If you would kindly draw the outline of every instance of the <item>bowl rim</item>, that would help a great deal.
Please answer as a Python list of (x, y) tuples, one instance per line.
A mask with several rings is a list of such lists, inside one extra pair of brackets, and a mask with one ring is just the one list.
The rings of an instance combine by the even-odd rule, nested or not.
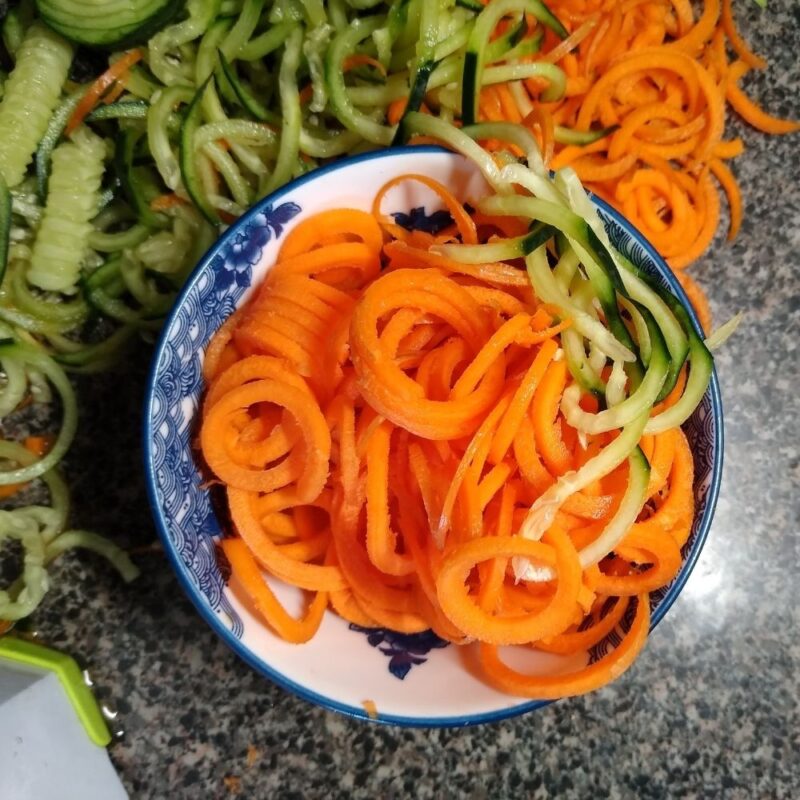
[[(278, 204), (281, 198), (321, 176), (375, 160), (418, 154), (446, 154), (456, 157), (464, 157), (438, 145), (404, 145), (377, 150), (341, 159), (300, 176), (258, 201), (217, 239), (200, 259), (186, 280), (163, 325), (148, 370), (143, 401), (142, 446), (148, 502), (168, 559), (181, 587), (203, 619), (233, 652), (251, 667), (281, 688), (310, 703), (364, 721), (415, 728), (457, 728), (502, 721), (549, 705), (552, 700), (526, 700), (500, 710), (462, 716), (438, 717), (410, 717), (393, 714), (370, 717), (363, 708), (340, 702), (294, 682), (291, 678), (270, 666), (233, 634), (210, 606), (189, 577), (187, 568), (172, 545), (164, 512), (157, 500), (157, 481), (153, 466), (152, 406), (159, 367), (177, 314), (202, 273), (210, 266), (210, 262), (266, 207)], [(718, 375), (714, 364), (709, 386), (712, 414), (715, 420), (714, 454), (705, 512), (692, 547), (677, 576), (653, 614), (648, 635), (655, 629), (679, 596), (694, 569), (707, 539), (715, 513), (721, 484), (724, 455), (724, 420)], [(591, 200), (637, 243), (653, 261), (672, 292), (686, 309), (696, 330), (702, 335), (702, 329), (688, 296), (663, 257), (631, 222), (604, 200), (590, 192)]]

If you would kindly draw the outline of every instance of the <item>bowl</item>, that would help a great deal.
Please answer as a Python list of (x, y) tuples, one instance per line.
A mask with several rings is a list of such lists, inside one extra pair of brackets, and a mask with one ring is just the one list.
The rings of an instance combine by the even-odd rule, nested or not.
[[(314, 639), (303, 645), (292, 645), (274, 636), (228, 583), (229, 571), (216, 543), (221, 535), (220, 520), (223, 510), (206, 487), (195, 459), (196, 414), (204, 388), (201, 369), (204, 349), (213, 333), (259, 284), (274, 261), (283, 236), (303, 218), (331, 208), (348, 206), (368, 210), (379, 187), (401, 174), (422, 173), (447, 184), (456, 195), (466, 199), (486, 192), (486, 184), (472, 163), (439, 147), (392, 148), (340, 161), (299, 178), (257, 204), (222, 235), (190, 276), (164, 327), (153, 359), (144, 408), (144, 453), (150, 504), (167, 554), (183, 588), (204, 619), (232, 650), (270, 680), (310, 702), (356, 717), (376, 720), (386, 723), (425, 727), (461, 726), (494, 721), (539, 708), (547, 703), (510, 697), (481, 682), (464, 667), (458, 647), (447, 644), (431, 633), (404, 635), (382, 629), (360, 629), (329, 612)], [(683, 553), (683, 566), (672, 583), (652, 595), (652, 627), (662, 619), (686, 583), (708, 534), (720, 486), (723, 446), (722, 410), (716, 373), (700, 405), (684, 426), (695, 458), (696, 519)], [(599, 199), (594, 199), (613, 244), (636, 264), (650, 272), (689, 308), (688, 299), (660, 255), (624, 218)], [(405, 182), (387, 196), (383, 208), (404, 213), (423, 207), (428, 214), (441, 207), (432, 193), (419, 183)], [(531, 668), (546, 672), (564, 668), (560, 657), (529, 651), (523, 654)], [(291, 587), (270, 583), (290, 611), (300, 610), (300, 592)], [(594, 661), (619, 642), (617, 631), (584, 656)]]

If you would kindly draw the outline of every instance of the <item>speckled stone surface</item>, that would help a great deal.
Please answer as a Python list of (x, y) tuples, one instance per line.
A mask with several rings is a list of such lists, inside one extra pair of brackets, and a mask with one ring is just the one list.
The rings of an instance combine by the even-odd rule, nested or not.
[[(460, 797), (785, 798), (800, 797), (800, 614), (796, 586), (800, 569), (800, 406), (797, 388), (800, 378), (800, 137), (765, 137), (732, 119), (730, 127), (746, 141), (747, 151), (734, 165), (746, 191), (746, 223), (733, 247), (721, 238), (692, 273), (709, 291), (716, 319), (724, 320), (740, 309), (748, 312), (741, 330), (717, 357), (726, 415), (726, 462), (722, 494), (711, 535), (692, 578), (633, 669), (614, 685), (587, 697), (559, 703), (525, 717), (477, 729), (421, 731), (370, 726), (315, 708), (283, 692), (249, 669), (212, 634), (185, 598), (162, 553), (145, 551), (137, 557), (144, 576), (131, 587), (122, 586), (101, 562), (91, 557), (66, 556), (34, 625), (44, 639), (75, 654), (90, 669), (100, 698), (119, 712), (115, 724), (124, 731), (110, 754), (133, 798), (219, 798)], [(139, 431), (147, 353), (132, 357), (127, 374), (80, 382), (83, 415), (80, 437), (68, 460), (75, 491), (75, 523), (106, 532), (124, 543), (144, 548), (155, 539), (141, 477)], [(800, 118), (800, 7), (796, 0), (770, 0), (766, 13), (744, 0), (737, 0), (748, 39), (771, 59), (769, 72), (746, 78), (747, 89), (776, 113)]]

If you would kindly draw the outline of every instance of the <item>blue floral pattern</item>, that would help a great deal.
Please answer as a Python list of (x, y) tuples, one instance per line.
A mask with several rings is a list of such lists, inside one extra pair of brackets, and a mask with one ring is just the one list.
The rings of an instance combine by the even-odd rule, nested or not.
[(367, 628), (351, 623), (349, 629), (366, 635), (368, 643), (389, 658), (388, 667), (390, 673), (400, 680), (405, 678), (413, 666), (419, 666), (427, 661), (426, 657), (431, 650), (445, 648), (449, 643), (443, 640), (430, 630), (415, 634), (404, 634), (383, 628)]
[(412, 208), (409, 213), (403, 212), (393, 212), (391, 216), (395, 219), (396, 223), (407, 230), (419, 230), (430, 234), (435, 235), (453, 223), (453, 219), (449, 212), (445, 210), (436, 211), (427, 215), (423, 206)]
[(274, 237), (279, 239), (286, 223), (299, 213), (300, 207), (293, 203), (285, 203), (273, 209), (269, 207), (255, 216), (252, 222), (246, 226), (244, 230), (235, 237), (226, 250), (225, 255), (219, 254), (213, 259), (210, 265), (215, 274), (214, 288), (217, 293), (224, 294), (236, 287), (244, 289), (250, 286), (252, 267), (260, 258), (263, 247)]
[(231, 632), (239, 639), (243, 633), (243, 623), (224, 593), (224, 570), (220, 568), (215, 541), (222, 533), (193, 455), (193, 422), (203, 389), (201, 356), (211, 337), (232, 312), (252, 280), (252, 269), (260, 260), (264, 246), (274, 238), (280, 237), (286, 224), (302, 210), (296, 203), (284, 203), (274, 208), (269, 205), (254, 215), (244, 230), (206, 265), (190, 286), (171, 323), (156, 366), (151, 409), (152, 440), (150, 444), (157, 502), (162, 511), (167, 533), (192, 582), (207, 599), (211, 609), (227, 618)]

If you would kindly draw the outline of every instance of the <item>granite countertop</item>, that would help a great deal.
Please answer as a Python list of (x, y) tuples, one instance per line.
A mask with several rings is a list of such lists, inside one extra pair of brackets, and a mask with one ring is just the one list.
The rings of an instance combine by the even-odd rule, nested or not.
[[(119, 713), (114, 724), (125, 733), (111, 746), (111, 756), (132, 798), (325, 797), (559, 796), (781, 798), (800, 797), (800, 645), (800, 605), (795, 594), (800, 565), (800, 449), (800, 394), (800, 171), (797, 166), (800, 137), (766, 137), (732, 119), (731, 131), (745, 140), (747, 151), (733, 166), (746, 190), (745, 224), (733, 246), (721, 237), (691, 273), (708, 291), (717, 321), (745, 309), (745, 322), (717, 359), (725, 410), (727, 443), (722, 493), (710, 537), (691, 580), (633, 668), (619, 682), (587, 697), (560, 702), (524, 717), (471, 730), (410, 730), (368, 725), (314, 707), (273, 686), (230, 652), (193, 610), (157, 545), (143, 485), (139, 433), (147, 351), (133, 355), (124, 374), (79, 380), (83, 414), (79, 436), (67, 463), (75, 493), (74, 524), (104, 532), (137, 549), (142, 578), (124, 587), (103, 562), (88, 555), (68, 555), (56, 568), (54, 586), (33, 622), (43, 639), (76, 655), (91, 672), (99, 698)], [(749, 42), (770, 58), (769, 71), (746, 77), (747, 90), (774, 113), (800, 118), (800, 7), (795, 0), (771, 0), (765, 12), (742, 0), (735, 4)]]

